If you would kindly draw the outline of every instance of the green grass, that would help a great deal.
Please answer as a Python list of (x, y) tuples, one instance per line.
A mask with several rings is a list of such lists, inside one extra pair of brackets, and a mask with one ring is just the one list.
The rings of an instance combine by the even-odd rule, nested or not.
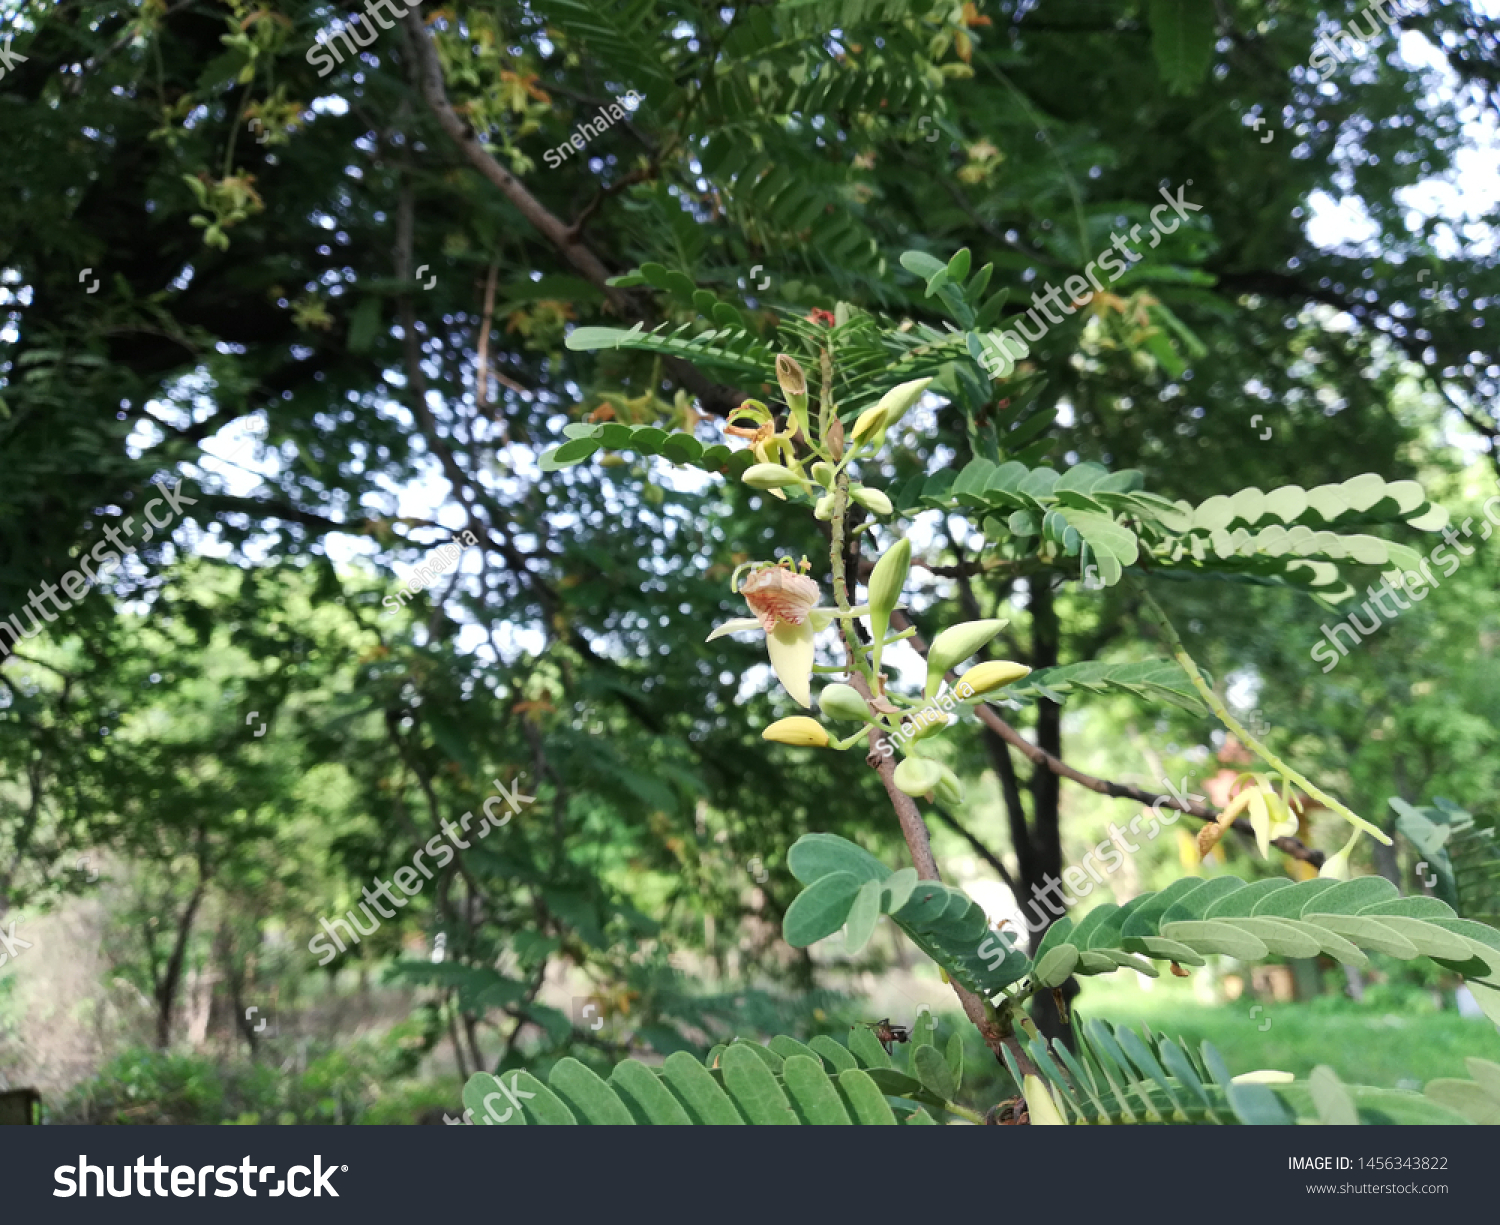
[(1187, 981), (1156, 980), (1150, 992), (1143, 992), (1122, 973), (1088, 980), (1074, 1007), (1084, 1015), (1136, 1027), (1148, 1024), (1153, 1031), (1196, 1044), (1208, 1039), (1220, 1050), (1233, 1073), (1274, 1068), (1304, 1078), (1319, 1064), (1329, 1064), (1344, 1081), (1388, 1088), (1415, 1088), (1439, 1077), (1469, 1077), (1463, 1058), (1473, 1055), (1500, 1062), (1500, 1033), (1487, 1021), (1461, 1018), (1455, 1011), (1424, 1011), (1409, 1004), (1398, 1008), (1328, 997), (1305, 1003), (1261, 1005), (1252, 1018), (1253, 999), (1217, 1005), (1199, 1003)]
[[(1085, 978), (1083, 992), (1074, 1002), (1076, 1014), (1137, 1029), (1148, 1025), (1153, 1032), (1194, 1045), (1212, 1041), (1234, 1074), (1263, 1069), (1287, 1070), (1302, 1080), (1319, 1064), (1329, 1064), (1345, 1082), (1388, 1088), (1419, 1089), (1440, 1076), (1472, 1079), (1463, 1061), (1469, 1055), (1500, 1062), (1500, 1034), (1491, 1022), (1461, 1018), (1454, 1010), (1438, 1011), (1423, 994), (1412, 992), (1398, 1004), (1381, 1003), (1375, 991), (1369, 1004), (1357, 1004), (1332, 994), (1303, 1003), (1259, 1005), (1247, 998), (1232, 1003), (1206, 1004), (1195, 998), (1191, 981), (1161, 977), (1149, 992), (1141, 990), (1131, 973)], [(939, 1041), (955, 1030), (965, 1035), (965, 1064), (962, 1100), (983, 1110), (1015, 1092), (1005, 1072), (997, 1065), (972, 1026), (957, 1012), (941, 1017)]]

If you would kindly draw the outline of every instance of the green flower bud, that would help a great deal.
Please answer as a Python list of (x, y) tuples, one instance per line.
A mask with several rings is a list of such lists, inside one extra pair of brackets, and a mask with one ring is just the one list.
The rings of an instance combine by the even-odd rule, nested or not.
[(1340, 851), (1328, 858), (1319, 870), (1318, 875), (1321, 878), (1347, 881), (1351, 879), (1350, 856), (1361, 835), (1357, 828)]
[(911, 546), (908, 538), (902, 537), (876, 562), (868, 584), (868, 601), (873, 639), (872, 665), (878, 676), (884, 640), (889, 628), (891, 614), (898, 603), (909, 571)]
[(958, 805), (963, 802), (965, 795), (964, 785), (952, 770), (945, 766), (940, 766), (942, 774), (936, 788), (937, 798), (948, 804)]
[(781, 353), (776, 360), (776, 373), (778, 382), (794, 422), (805, 438), (811, 439), (808, 417), (808, 399), (805, 374), (799, 364), (790, 356)]
[(932, 376), (903, 383), (887, 392), (875, 407), (882, 411), (884, 428), (888, 429), (896, 425), (919, 399), (928, 386), (933, 382)]
[(861, 486), (854, 486), (851, 490), (851, 496), (854, 501), (873, 513), (882, 516), (892, 514), (893, 506), (888, 496), (881, 491)]
[(946, 730), (951, 725), (945, 713), (930, 707), (926, 707), (908, 716), (904, 725), (912, 728), (911, 739), (913, 743)]
[(815, 504), (814, 511), (814, 518), (821, 521), (829, 521), (833, 516), (835, 501), (834, 494), (828, 493), (819, 498)]
[(980, 650), (1008, 623), (1006, 619), (989, 619), (962, 623), (945, 629), (935, 637), (928, 651), (928, 669), (924, 695), (930, 699), (937, 693), (947, 672)]
[(822, 712), (830, 718), (851, 721), (868, 721), (871, 716), (869, 706), (861, 695), (851, 686), (841, 683), (833, 683), (823, 688), (819, 700), (819, 705)]
[(942, 780), (943, 767), (937, 762), (928, 759), (916, 757), (907, 757), (895, 767), (893, 779), (897, 789), (910, 796), (915, 797), (923, 796), (934, 790)]
[(742, 476), (743, 482), (751, 487), (761, 489), (773, 489), (801, 484), (800, 478), (790, 470), (778, 464), (763, 463), (754, 465), (747, 469)]
[(831, 489), (835, 481), (835, 469), (825, 461), (818, 461), (811, 466), (812, 478), (821, 486), (827, 489)]

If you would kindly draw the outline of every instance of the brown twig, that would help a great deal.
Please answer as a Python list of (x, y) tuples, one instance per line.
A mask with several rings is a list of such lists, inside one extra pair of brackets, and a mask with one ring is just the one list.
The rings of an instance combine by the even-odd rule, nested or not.
[(488, 402), (488, 388), (490, 376), (489, 343), (492, 326), (494, 301), (498, 268), (498, 262), (492, 262), (488, 269), (484, 292), (482, 321), (476, 347), (475, 402), (477, 412), (484, 412)]
[[(609, 285), (611, 271), (581, 238), (579, 224), (570, 225), (548, 210), (526, 187), (489, 152), (473, 129), (457, 114), (447, 96), (440, 58), (421, 14), (413, 8), (402, 21), (414, 62), (414, 78), (418, 89), (441, 126), (472, 165), (491, 182), (538, 232), (554, 245), (569, 263), (602, 292), (609, 305), (623, 317), (641, 320), (649, 326), (655, 322), (649, 310), (621, 288)], [(665, 364), (679, 382), (699, 399), (708, 414), (724, 417), (746, 397), (746, 392), (716, 382), (684, 359), (667, 357)]]
[[(884, 733), (872, 726), (868, 734), (870, 749), (867, 762), (878, 774), (896, 813), (913, 863), (920, 878), (941, 881), (941, 875), (931, 849), (929, 832), (912, 798), (898, 789), (894, 781), (895, 752), (881, 752), (881, 746), (887, 742)], [(965, 1014), (980, 1032), (998, 1061), (1002, 1060), (1001, 1049), (1008, 1045), (1012, 1055), (1025, 1072), (1036, 1071), (1029, 1057), (1015, 1037), (1006, 1031), (987, 1002), (951, 977), (950, 984), (958, 998)], [(873, 696), (863, 677), (851, 671), (850, 683), (868, 701)]]
[[(989, 705), (979, 705), (974, 711), (985, 725), (1034, 764), (1090, 790), (1113, 798), (1128, 799), (1144, 805), (1172, 808), (1207, 822), (1216, 821), (1220, 810), (1209, 804), (1188, 799), (1179, 800), (1169, 796), (1153, 794), (1131, 784), (1120, 783), (1086, 774), (1030, 742)], [(1325, 859), (1324, 852), (1307, 847), (1296, 837), (1281, 837), (1272, 840), (1272, 844), (1291, 857), (1321, 867)], [(892, 628), (901, 631), (912, 627), (910, 620), (898, 610), (892, 617)], [(928, 644), (916, 633), (907, 642), (925, 659)], [(1247, 821), (1238, 818), (1232, 828), (1251, 839), (1255, 835)], [(950, 684), (957, 684), (957, 674), (951, 671), (947, 675)]]

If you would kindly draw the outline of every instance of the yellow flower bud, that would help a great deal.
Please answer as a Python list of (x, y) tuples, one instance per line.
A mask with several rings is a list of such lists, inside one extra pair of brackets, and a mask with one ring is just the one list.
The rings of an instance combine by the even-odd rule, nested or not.
[(881, 491), (861, 486), (856, 486), (851, 489), (851, 496), (854, 501), (873, 513), (882, 516), (892, 514), (893, 506), (888, 496)]
[(958, 697), (967, 700), (1010, 684), (1027, 676), (1031, 671), (1030, 667), (1011, 661), (989, 661), (974, 666), (962, 675), (957, 688)]
[(928, 652), (928, 667), (925, 696), (931, 698), (937, 693), (948, 670), (973, 655), (988, 643), (1008, 622), (1004, 619), (989, 619), (961, 623), (944, 630), (933, 639)]
[(831, 489), (835, 481), (835, 469), (825, 461), (818, 461), (812, 465), (811, 470), (813, 478), (818, 484), (826, 489)]
[(925, 758), (907, 757), (895, 767), (893, 780), (897, 789), (910, 796), (916, 797), (925, 795), (937, 788), (942, 779), (943, 768), (940, 763)]
[(827, 685), (822, 691), (819, 700), (820, 710), (830, 718), (852, 721), (868, 721), (871, 716), (869, 706), (861, 695), (851, 686), (841, 683)]
[(763, 730), (762, 739), (801, 747), (827, 747), (830, 742), (829, 734), (812, 718), (805, 716), (792, 716), (775, 721)]
[(872, 438), (876, 447), (883, 440), (885, 415), (884, 410), (879, 404), (864, 410), (857, 419), (852, 432), (852, 441), (859, 443)]
[(875, 407), (883, 413), (883, 428), (888, 429), (896, 425), (919, 399), (933, 379), (929, 377), (902, 383), (885, 394)]
[(781, 465), (772, 463), (762, 463), (750, 466), (741, 477), (744, 483), (754, 488), (770, 490), (800, 484), (800, 479), (796, 474)]
[(1045, 1082), (1037, 1075), (1024, 1075), (1023, 1080), (1023, 1095), (1025, 1099), (1029, 1118), (1031, 1125), (1067, 1125), (1067, 1121), (1054, 1100)]

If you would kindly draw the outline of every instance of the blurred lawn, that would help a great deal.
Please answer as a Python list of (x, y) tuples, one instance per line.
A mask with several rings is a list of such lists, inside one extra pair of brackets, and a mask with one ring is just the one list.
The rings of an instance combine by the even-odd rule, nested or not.
[[(1500, 1033), (1489, 1021), (1462, 1018), (1451, 1008), (1439, 1012), (1425, 995), (1413, 992), (1399, 1004), (1377, 1001), (1358, 1005), (1341, 996), (1326, 995), (1306, 1003), (1265, 1005), (1252, 1017), (1253, 998), (1219, 1005), (1195, 999), (1193, 982), (1163, 976), (1144, 992), (1131, 974), (1088, 977), (1074, 1007), (1077, 1014), (1139, 1029), (1145, 1024), (1158, 1034), (1196, 1045), (1207, 1039), (1218, 1048), (1233, 1073), (1275, 1068), (1305, 1079), (1318, 1064), (1328, 1063), (1344, 1081), (1378, 1087), (1419, 1089), (1436, 1077), (1471, 1078), (1463, 1059), (1470, 1055), (1500, 1062)], [(986, 1107), (1014, 1092), (1005, 1073), (997, 1066), (973, 1028), (957, 1012), (945, 1015), (938, 1034), (941, 1042), (955, 1028), (965, 1035), (964, 1101)]]
[(1455, 1010), (1426, 1011), (1409, 1002), (1400, 1008), (1374, 1003), (1362, 1005), (1330, 995), (1305, 1003), (1265, 1005), (1251, 1018), (1252, 998), (1224, 1004), (1204, 1004), (1194, 997), (1191, 981), (1162, 977), (1146, 992), (1122, 974), (1088, 979), (1074, 1006), (1084, 1015), (1138, 1028), (1145, 1023), (1155, 1032), (1197, 1044), (1208, 1039), (1220, 1050), (1233, 1073), (1272, 1068), (1305, 1077), (1320, 1063), (1330, 1064), (1344, 1081), (1380, 1087), (1418, 1088), (1436, 1077), (1468, 1077), (1464, 1056), (1479, 1056), (1500, 1063), (1500, 1034), (1489, 1021), (1461, 1018)]

